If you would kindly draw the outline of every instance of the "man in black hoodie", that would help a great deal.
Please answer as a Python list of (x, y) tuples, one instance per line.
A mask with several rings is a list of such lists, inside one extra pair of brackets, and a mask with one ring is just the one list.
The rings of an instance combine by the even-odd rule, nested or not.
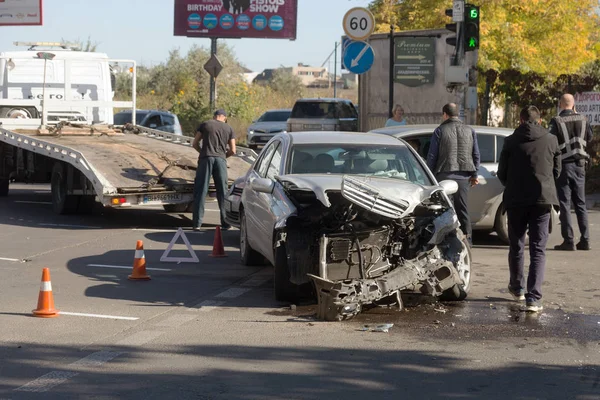
[[(523, 109), (520, 114), (521, 125), (505, 140), (500, 158), (497, 175), (504, 187), (503, 203), (508, 215), (509, 247), (509, 260), (510, 279), (508, 289), (515, 300), (526, 300), (526, 311), (537, 312), (543, 310), (541, 289), (545, 270), (545, 254), (552, 208), (558, 208), (559, 204), (554, 180), (560, 175), (561, 167), (559, 146), (556, 136), (552, 135), (540, 125), (540, 112), (534, 105)], [(524, 265), (524, 255), (525, 235), (529, 230), (529, 242), (530, 264), (528, 278), (525, 286)]]

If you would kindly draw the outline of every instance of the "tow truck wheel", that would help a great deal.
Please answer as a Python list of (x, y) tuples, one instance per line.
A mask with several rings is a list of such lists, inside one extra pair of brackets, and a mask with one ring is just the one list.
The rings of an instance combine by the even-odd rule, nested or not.
[(30, 119), (35, 118), (38, 116), (37, 110), (29, 108), (13, 107), (2, 107), (0, 110), (0, 118), (26, 119)]
[(56, 214), (69, 214), (77, 212), (79, 200), (78, 196), (68, 194), (66, 170), (63, 164), (59, 162), (56, 162), (53, 167), (51, 179), (51, 189), (53, 209)]
[(0, 179), (0, 197), (3, 197), (8, 196), (9, 190), (9, 179)]

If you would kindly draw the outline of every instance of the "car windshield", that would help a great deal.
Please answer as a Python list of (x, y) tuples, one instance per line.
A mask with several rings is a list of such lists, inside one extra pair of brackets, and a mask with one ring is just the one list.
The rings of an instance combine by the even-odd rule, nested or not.
[[(124, 125), (127, 123), (131, 123), (132, 121), (132, 113), (130, 112), (121, 112), (114, 115), (114, 124), (117, 125)], [(140, 123), (148, 114), (148, 112), (146, 111), (137, 111), (136, 114), (136, 123)]]
[(259, 122), (286, 122), (289, 117), (290, 117), (291, 111), (268, 111), (270, 112), (266, 112), (256, 121)]
[(292, 151), (289, 170), (289, 174), (351, 174), (404, 180), (423, 185), (434, 185), (422, 165), (413, 153), (405, 146), (384, 145), (324, 144), (317, 145), (295, 145)]
[(352, 118), (356, 118), (356, 111), (350, 103), (345, 102), (309, 101), (299, 101), (294, 106), (291, 116), (291, 118), (331, 119)]

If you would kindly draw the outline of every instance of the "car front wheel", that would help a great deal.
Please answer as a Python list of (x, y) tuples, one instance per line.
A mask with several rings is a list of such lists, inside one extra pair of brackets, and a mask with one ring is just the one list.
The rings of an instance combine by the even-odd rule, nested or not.
[(261, 254), (254, 250), (250, 245), (248, 241), (248, 235), (246, 218), (244, 212), (240, 210), (240, 255), (241, 261), (243, 265), (252, 266), (259, 265), (263, 263), (264, 259)]
[(472, 279), (472, 258), (470, 245), (465, 237), (461, 239), (462, 248), (458, 260), (455, 265), (457, 272), (462, 281), (462, 283), (457, 284), (443, 293), (440, 297), (441, 300), (450, 301), (460, 301), (465, 299), (470, 291)]

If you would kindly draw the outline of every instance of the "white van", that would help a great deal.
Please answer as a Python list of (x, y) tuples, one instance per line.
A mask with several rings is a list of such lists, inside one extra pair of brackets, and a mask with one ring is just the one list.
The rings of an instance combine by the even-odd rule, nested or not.
[[(111, 70), (108, 56), (103, 53), (77, 51), (68, 45), (60, 43), (16, 43), (16, 45), (28, 45), (30, 50), (0, 52), (0, 118), (16, 118), (33, 119), (42, 118), (42, 103), (45, 87), (47, 122), (51, 124), (61, 121), (78, 121), (93, 124), (98, 123), (113, 124), (113, 101), (115, 77)], [(44, 53), (51, 53), (52, 59), (43, 60)], [(44, 66), (46, 62), (46, 70), (44, 79)]]

